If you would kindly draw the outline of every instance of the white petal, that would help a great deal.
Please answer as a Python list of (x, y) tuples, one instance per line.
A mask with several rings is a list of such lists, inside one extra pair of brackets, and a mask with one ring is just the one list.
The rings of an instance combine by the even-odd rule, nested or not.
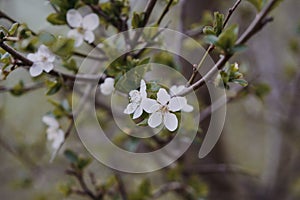
[(142, 79), (140, 83), (140, 93), (142, 98), (147, 98), (146, 88), (146, 84), (144, 80)]
[(184, 105), (184, 107), (182, 109), (182, 111), (187, 112), (192, 112), (194, 108), (192, 108), (194, 107), (188, 104)]
[(42, 45), (39, 46), (38, 51), (39, 54), (44, 56), (47, 57), (48, 57), (52, 54), (48, 47), (42, 44)]
[(45, 62), (47, 63), (44, 63), (43, 68), (44, 71), (48, 73), (54, 68), (54, 67), (53, 63), (49, 62)]
[(164, 124), (166, 128), (170, 131), (175, 131), (177, 129), (178, 125), (178, 120), (175, 114), (171, 113), (165, 113), (164, 118)]
[(83, 42), (83, 37), (85, 37), (76, 30), (77, 29), (73, 29), (68, 32), (68, 37), (74, 39), (75, 41), (75, 47), (79, 47)]
[(34, 77), (39, 76), (43, 71), (43, 67), (42, 69), (41, 65), (34, 63), (30, 68), (30, 70), (29, 71), (31, 76)]
[(141, 103), (141, 107), (148, 113), (152, 113), (157, 111), (158, 110), (159, 110), (161, 105), (157, 103), (157, 101), (153, 99), (147, 98), (145, 99), (143, 99)]
[(27, 55), (27, 58), (33, 62), (35, 62), (39, 60), (39, 56), (35, 53), (36, 54), (31, 53)]
[(57, 135), (55, 139), (53, 140), (52, 147), (53, 149), (57, 149), (60, 148), (60, 147), (64, 141), (64, 134), (63, 130), (59, 129), (58, 131), (57, 129)]
[(180, 92), (185, 89), (185, 86), (183, 85), (178, 85), (180, 86), (173, 85), (170, 89), (170, 94), (172, 95), (176, 95)]
[(137, 109), (138, 105), (139, 104), (133, 103), (129, 103), (124, 111), (125, 114), (130, 114), (135, 113), (133, 112)]
[(170, 96), (164, 88), (160, 88), (157, 94), (157, 101), (163, 105), (166, 105), (169, 101), (171, 97)]
[(46, 115), (44, 116), (43, 116), (42, 120), (44, 123), (50, 127), (57, 128), (59, 127), (59, 123), (58, 122), (55, 118), (51, 116)]
[(148, 125), (152, 128), (154, 128), (158, 126), (162, 123), (162, 113), (160, 112), (153, 112), (155, 113), (151, 114), (148, 120)]
[(138, 118), (142, 115), (143, 111), (143, 110), (141, 106), (138, 106), (134, 113), (133, 118), (133, 119), (137, 119)]
[(96, 29), (99, 25), (99, 18), (96, 14), (92, 13), (87, 15), (83, 18), (83, 28), (91, 31)]
[(94, 42), (95, 38), (95, 36), (93, 32), (89, 30), (87, 30), (86, 32), (85, 30), (84, 36), (84, 40), (85, 40), (89, 43), (90, 43)]
[(50, 140), (54, 140), (57, 136), (57, 130), (59, 129), (52, 127), (50, 127), (46, 130), (47, 134), (47, 140), (52, 141)]
[(182, 109), (185, 104), (186, 106), (187, 102), (187, 101), (185, 97), (174, 97), (172, 98), (171, 98), (170, 102), (169, 100), (168, 109), (171, 111), (176, 112)]
[(81, 15), (77, 10), (73, 9), (72, 9), (68, 11), (67, 14), (67, 21), (70, 26), (74, 28), (80, 27), (80, 24), (81, 26), (83, 20)]
[(110, 95), (114, 90), (114, 79), (112, 78), (107, 78), (103, 81), (105, 82), (100, 85), (100, 90), (102, 93), (102, 94), (106, 95)]

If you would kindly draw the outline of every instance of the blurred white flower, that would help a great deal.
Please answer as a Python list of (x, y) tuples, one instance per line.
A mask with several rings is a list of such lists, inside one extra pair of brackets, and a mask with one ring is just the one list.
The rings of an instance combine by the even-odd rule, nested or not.
[(95, 36), (93, 32), (99, 25), (99, 19), (97, 15), (93, 13), (87, 15), (83, 17), (82, 16), (77, 10), (73, 9), (72, 9), (67, 12), (67, 21), (68, 23), (73, 29), (68, 32), (68, 37), (73, 38), (75, 41), (75, 46), (78, 47), (83, 43), (83, 40), (88, 41), (86, 42), (90, 43), (94, 42), (95, 38)]
[(27, 55), (27, 58), (33, 62), (33, 65), (31, 66), (29, 71), (31, 76), (34, 77), (38, 76), (39, 75), (44, 71), (48, 73), (54, 68), (53, 62), (55, 61), (55, 56), (45, 45), (41, 45), (36, 53), (31, 53)]
[(50, 141), (52, 141), (52, 147), (54, 150), (58, 150), (63, 143), (65, 138), (65, 134), (63, 130), (62, 129), (61, 130), (58, 122), (54, 117), (50, 116), (46, 116), (48, 115), (44, 116), (43, 116), (42, 120), (48, 127), (46, 131), (47, 133), (47, 139)]
[(4, 80), (4, 76), (5, 77), (3, 73), (3, 71), (4, 70), (0, 69), (0, 80)]
[(130, 103), (129, 103), (124, 111), (125, 114), (130, 114), (134, 113), (133, 115), (133, 119), (137, 119), (138, 118), (142, 115), (143, 111), (143, 106), (142, 108), (143, 103), (142, 103), (147, 97), (146, 88), (146, 84), (144, 80), (141, 80), (140, 85), (140, 90), (133, 90), (129, 92), (129, 95)]
[(105, 82), (100, 85), (100, 90), (102, 94), (106, 95), (110, 95), (114, 90), (114, 80), (115, 82), (114, 78), (107, 78), (103, 81)]
[(180, 111), (185, 103), (185, 98), (183, 97), (172, 97), (168, 94), (166, 90), (162, 88), (160, 88), (157, 94), (157, 100), (150, 99), (148, 98), (143, 101), (143, 107), (146, 112), (151, 113), (151, 114), (148, 120), (148, 125), (152, 128), (154, 128), (158, 126), (162, 123), (164, 124), (167, 129), (171, 131), (175, 131), (177, 129), (178, 125), (178, 120), (175, 114), (170, 112), (175, 112)]
[[(170, 89), (170, 94), (175, 96), (185, 89), (186, 87), (183, 85), (178, 85), (180, 86), (173, 85)], [(184, 102), (182, 109), (182, 111), (187, 112), (192, 112), (193, 110), (193, 106), (189, 105), (187, 102), (186, 96), (185, 98), (184, 96), (184, 100), (183, 104)]]

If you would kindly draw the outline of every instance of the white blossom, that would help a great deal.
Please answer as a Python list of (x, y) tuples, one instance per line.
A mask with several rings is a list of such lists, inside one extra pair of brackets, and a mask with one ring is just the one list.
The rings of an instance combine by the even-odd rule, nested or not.
[(83, 40), (88, 41), (86, 42), (90, 43), (94, 42), (95, 38), (95, 36), (93, 32), (99, 25), (99, 19), (97, 15), (93, 13), (87, 15), (83, 17), (82, 16), (77, 10), (73, 9), (72, 9), (67, 12), (67, 21), (68, 23), (73, 29), (68, 32), (68, 37), (73, 38), (75, 41), (75, 46), (78, 47), (83, 43)]
[(4, 77), (3, 71), (4, 70), (0, 69), (0, 80), (4, 80), (5, 76)]
[(58, 150), (63, 143), (65, 138), (65, 134), (63, 130), (62, 129), (61, 130), (58, 122), (54, 117), (50, 116), (47, 116), (47, 115), (43, 117), (42, 120), (48, 127), (46, 131), (47, 133), (47, 139), (52, 142), (52, 147), (54, 150)]
[(166, 128), (171, 131), (175, 131), (177, 129), (178, 125), (178, 120), (176, 116), (173, 112), (175, 112), (180, 111), (185, 103), (185, 98), (183, 97), (171, 97), (165, 89), (161, 88), (160, 88), (157, 94), (157, 100), (151, 99), (148, 98), (143, 101), (143, 107), (146, 112), (151, 113), (151, 114), (148, 120), (148, 125), (152, 128), (158, 127), (159, 125), (163, 123)]
[(105, 82), (100, 85), (100, 89), (101, 93), (105, 95), (109, 95), (113, 92), (115, 88), (114, 87), (114, 83), (115, 79), (113, 78), (109, 78), (111, 77), (107, 78), (103, 81)]
[[(170, 91), (171, 95), (172, 95), (176, 96), (178, 94), (186, 88), (184, 85), (180, 85), (178, 86), (174, 85), (170, 88)], [(192, 112), (193, 110), (193, 106), (189, 105), (187, 102), (186, 96), (185, 98), (184, 96), (182, 111), (187, 112)]]
[(45, 45), (41, 45), (36, 53), (32, 53), (28, 54), (27, 58), (33, 62), (33, 65), (31, 66), (29, 71), (31, 76), (34, 77), (38, 76), (39, 75), (44, 71), (48, 73), (54, 68), (53, 62), (55, 61), (55, 56)]
[(140, 90), (133, 90), (129, 92), (129, 95), (130, 103), (129, 103), (124, 111), (125, 114), (132, 114), (133, 112), (133, 119), (137, 119), (138, 118), (142, 115), (143, 111), (143, 106), (142, 108), (143, 102), (147, 97), (146, 88), (146, 84), (144, 80), (141, 80), (140, 85)]

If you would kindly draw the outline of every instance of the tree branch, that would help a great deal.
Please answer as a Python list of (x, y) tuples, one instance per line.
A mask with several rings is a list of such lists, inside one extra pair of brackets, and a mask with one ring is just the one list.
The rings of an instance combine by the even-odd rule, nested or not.
[[(244, 44), (255, 34), (264, 26), (269, 22), (271, 21), (269, 20), (265, 20), (267, 19), (266, 17), (273, 7), (279, 0), (271, 0), (264, 8), (255, 18), (252, 22), (248, 28), (237, 41), (235, 45), (240, 45)], [(222, 56), (217, 63), (213, 66), (211, 70), (198, 81), (184, 90), (177, 95), (180, 96), (184, 96), (199, 88), (204, 85), (206, 81), (207, 81), (219, 70), (223, 68), (226, 63), (233, 55), (234, 54), (227, 54), (223, 56)]]

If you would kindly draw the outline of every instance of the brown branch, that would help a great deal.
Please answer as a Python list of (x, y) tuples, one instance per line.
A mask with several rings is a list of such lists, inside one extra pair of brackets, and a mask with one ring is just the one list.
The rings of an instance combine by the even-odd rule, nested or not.
[(146, 25), (148, 22), (150, 18), (152, 12), (154, 8), (156, 3), (157, 3), (157, 0), (149, 0), (144, 12), (145, 13), (144, 17), (143, 24), (142, 26), (146, 26)]
[[(47, 74), (54, 76), (59, 77), (65, 78), (63, 79), (68, 80), (75, 81), (75, 80), (79, 81), (92, 82), (94, 83), (97, 82), (101, 83), (104, 81), (105, 77), (105, 75), (83, 75), (75, 74), (77, 75), (68, 74), (53, 70)], [(21, 54), (17, 51), (6, 44), (5, 42), (1, 41), (0, 42), (0, 47), (9, 53), (16, 59), (22, 62), (23, 63), (19, 63), (19, 66), (21, 66), (25, 68), (25, 69), (29, 69), (29, 67), (33, 65), (33, 62)]]
[(229, 9), (228, 14), (225, 20), (224, 19), (223, 28), (225, 28), (229, 20), (234, 12), (237, 8), (241, 2), (243, 0), (237, 0), (233, 7)]
[(171, 182), (166, 184), (165, 184), (161, 186), (156, 190), (153, 193), (150, 199), (156, 199), (161, 197), (167, 193), (169, 192), (176, 191), (182, 191), (188, 194), (193, 194), (194, 192), (192, 188), (191, 187), (184, 184), (180, 182)]
[(2, 11), (0, 9), (0, 18), (3, 18), (11, 22), (12, 23), (17, 23), (17, 22), (6, 14)]
[(120, 175), (121, 174), (115, 173), (116, 180), (118, 185), (118, 189), (120, 193), (121, 198), (123, 199), (121, 200), (128, 200), (127, 194), (126, 190), (125, 185)]
[(165, 16), (168, 12), (173, 2), (173, 0), (169, 0), (168, 4), (167, 4), (158, 20), (156, 24), (158, 25), (156, 26), (159, 26), (164, 18)]
[[(247, 29), (238, 40), (235, 45), (240, 45), (244, 44), (255, 34), (270, 21), (267, 17), (268, 13), (270, 12), (273, 7), (279, 0), (271, 0), (264, 8), (255, 18)], [(224, 67), (226, 63), (233, 55), (234, 54), (227, 54), (223, 56), (222, 56), (217, 63), (213, 66), (211, 70), (199, 80), (192, 85), (187, 88), (177, 95), (180, 96), (184, 96), (197, 89), (204, 85), (210, 78), (216, 74), (216, 72)]]
[(82, 195), (88, 196), (89, 197), (94, 200), (98, 200), (97, 196), (89, 189), (84, 179), (83, 174), (82, 172), (78, 172), (73, 170), (68, 169), (70, 170), (66, 170), (66, 174), (67, 174), (76, 178), (82, 189), (81, 194)]

